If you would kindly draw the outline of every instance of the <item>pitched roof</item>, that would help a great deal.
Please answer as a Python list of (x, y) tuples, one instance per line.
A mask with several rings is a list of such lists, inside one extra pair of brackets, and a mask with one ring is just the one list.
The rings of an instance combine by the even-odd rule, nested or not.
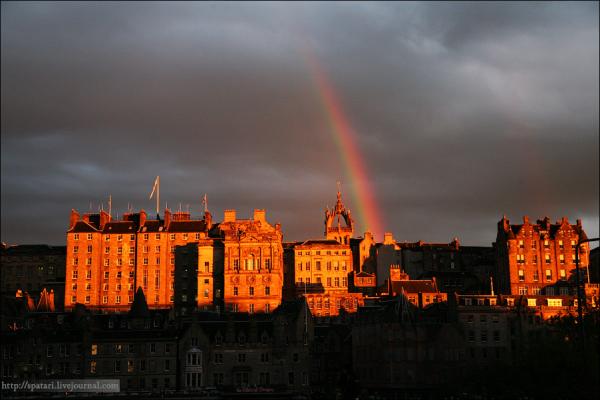
[(130, 221), (113, 221), (107, 222), (104, 226), (103, 233), (136, 233), (136, 227), (134, 223)]
[(158, 220), (146, 220), (143, 226), (141, 227), (140, 232), (144, 233), (153, 232), (158, 232), (162, 231), (161, 227), (163, 227), (162, 221)]
[(403, 288), (405, 293), (415, 294), (418, 293), (437, 293), (438, 291), (434, 281), (432, 280), (403, 280), (401, 281), (392, 281), (392, 292), (397, 294), (401, 293)]
[(98, 232), (98, 229), (97, 229), (88, 223), (82, 220), (78, 221), (77, 221), (73, 227), (66, 232), (70, 232), (79, 233), (94, 232)]
[(170, 232), (202, 232), (206, 230), (206, 223), (202, 220), (186, 220), (182, 221), (171, 221), (167, 229)]

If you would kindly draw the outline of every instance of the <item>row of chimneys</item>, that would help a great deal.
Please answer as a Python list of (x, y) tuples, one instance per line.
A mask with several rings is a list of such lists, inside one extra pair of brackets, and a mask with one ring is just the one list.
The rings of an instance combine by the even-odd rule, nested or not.
[[(76, 210), (72, 209), (70, 217), (70, 229), (80, 220), (99, 227), (99, 229), (103, 229), (106, 223), (112, 220), (111, 216), (103, 209), (99, 214), (91, 213), (84, 214), (82, 218)], [(165, 209), (164, 214), (164, 222), (165, 226), (169, 225), (171, 221), (190, 221), (191, 217), (189, 212), (176, 212), (172, 213), (169, 209)], [(122, 221), (131, 221), (136, 222), (139, 226), (143, 226), (147, 219), (147, 214), (145, 210), (142, 210), (138, 213), (123, 213)], [(263, 209), (254, 209), (253, 221), (258, 221), (262, 223), (266, 223), (266, 211)], [(235, 222), (237, 218), (235, 209), (229, 209), (224, 211), (224, 217), (223, 222)], [(207, 210), (204, 216), (204, 220), (209, 230), (212, 223), (212, 216)]]
[[(546, 217), (536, 221), (537, 225), (544, 226), (547, 231), (550, 227), (550, 218)], [(509, 231), (508, 230), (510, 226), (510, 221), (504, 215), (502, 219), (499, 224), (502, 224), (505, 231)], [(562, 217), (561, 220), (556, 222), (557, 225), (561, 225), (569, 222), (567, 217)], [(530, 224), (530, 220), (528, 216), (523, 216), (523, 224)], [(576, 222), (577, 227), (580, 228), (582, 227), (582, 223), (581, 219), (577, 219)]]

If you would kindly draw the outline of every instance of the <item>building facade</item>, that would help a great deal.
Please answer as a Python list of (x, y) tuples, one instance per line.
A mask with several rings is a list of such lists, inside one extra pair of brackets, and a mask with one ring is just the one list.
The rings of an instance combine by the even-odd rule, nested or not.
[(90, 308), (119, 311), (127, 310), (133, 301), (135, 289), (142, 286), (151, 308), (170, 308), (174, 301), (175, 247), (199, 241), (201, 234), (206, 235), (211, 226), (211, 216), (207, 211), (202, 220), (192, 220), (188, 212), (175, 212), (165, 209), (164, 219), (149, 220), (144, 210), (137, 213), (124, 213), (121, 220), (115, 220), (105, 211), (95, 214), (84, 214), (81, 218), (78, 212), (72, 210), (67, 238), (65, 297), (64, 305), (66, 310), (72, 309), (78, 302)]
[[(574, 226), (564, 217), (553, 225), (547, 217), (533, 224), (526, 215), (522, 224), (511, 224), (505, 216), (499, 221), (497, 237), (495, 245), (497, 266), (496, 271), (497, 276), (495, 280), (499, 287), (499, 291), (503, 294), (534, 295), (568, 295), (573, 293), (573, 286), (577, 278), (575, 274), (575, 266), (576, 248), (579, 240), (587, 238), (579, 219)], [(582, 243), (579, 250), (579, 266), (586, 271), (589, 260), (589, 248), (588, 243)], [(580, 279), (584, 279), (583, 273)]]

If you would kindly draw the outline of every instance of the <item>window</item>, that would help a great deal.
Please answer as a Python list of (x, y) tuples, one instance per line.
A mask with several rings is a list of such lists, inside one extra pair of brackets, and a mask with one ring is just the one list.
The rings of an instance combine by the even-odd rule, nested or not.
[(539, 273), (536, 269), (533, 273), (533, 280), (537, 282), (538, 280), (539, 282)]
[(114, 363), (114, 372), (116, 373), (120, 373), (121, 369), (121, 364), (120, 360), (116, 360)]
[(311, 264), (310, 266), (310, 261), (307, 261), (306, 264), (306, 271), (310, 271), (310, 270)]
[(331, 287), (332, 283), (332, 281), (331, 277), (327, 277), (327, 287)]
[(183, 240), (188, 240), (188, 233), (183, 233)]
[(547, 281), (551, 281), (552, 279), (552, 273), (551, 269), (546, 269), (545, 271), (546, 279)]
[(75, 234), (74, 235), (74, 240), (79, 240), (79, 234), (77, 233)]
[(567, 287), (560, 287), (559, 291), (560, 295), (569, 295), (569, 288)]
[(254, 304), (250, 303), (252, 304), (249, 304), (249, 313), (254, 313)]
[(234, 287), (233, 290), (233, 294), (234, 296), (238, 296), (238, 287)]
[(90, 372), (91, 374), (95, 374), (96, 373), (97, 363), (96, 361), (90, 361)]
[(481, 340), (481, 342), (487, 342), (488, 334), (487, 330), (483, 329), (485, 330), (481, 330), (481, 336), (480, 334)]
[(87, 235), (87, 240), (92, 240), (92, 235), (93, 234), (89, 233)]
[(120, 233), (117, 237), (118, 242), (119, 241), (122, 241), (123, 239), (123, 235), (121, 234)]
[(252, 296), (254, 295), (254, 287), (249, 287), (249, 295)]
[(334, 285), (335, 287), (339, 287), (340, 282), (339, 281), (339, 277), (335, 277), (334, 280)]
[(519, 248), (523, 249), (524, 247), (524, 242), (523, 240), (519, 240), (518, 243)]
[(121, 296), (119, 295), (117, 295), (115, 299), (115, 303), (118, 304), (122, 303), (121, 302)]
[(121, 246), (117, 248), (117, 253), (118, 255), (122, 255), (123, 251), (123, 249)]
[(327, 261), (327, 270), (330, 271), (331, 271), (331, 261)]
[(537, 247), (537, 242), (538, 241), (534, 240), (532, 242), (532, 249), (536, 249)]
[(564, 254), (560, 254), (559, 256), (559, 260), (560, 264), (565, 264), (565, 259)]
[(109, 235), (105, 235), (104, 238), (105, 242), (109, 242), (110, 241), (110, 237)]
[(549, 242), (550, 241), (546, 239), (545, 241), (544, 239), (544, 248), (546, 248), (546, 249), (550, 247)]
[(155, 353), (156, 351), (156, 343), (150, 343), (150, 351), (151, 353)]
[(562, 307), (562, 299), (548, 299), (547, 302), (549, 307)]
[(561, 250), (564, 249), (564, 244), (562, 240), (559, 240), (559, 247)]
[(92, 264), (92, 258), (87, 258), (86, 261), (86, 265), (88, 265), (88, 266)]
[(519, 295), (527, 295), (527, 287), (519, 287)]
[(143, 265), (148, 265), (148, 258), (143, 258)]
[(545, 257), (545, 262), (546, 264), (550, 264), (551, 262), (551, 258), (549, 254), (546, 254)]
[(517, 263), (520, 264), (524, 264), (525, 262), (525, 256), (522, 254), (517, 254)]
[(238, 356), (238, 362), (241, 363), (245, 363), (246, 361), (246, 354), (244, 353), (239, 353)]
[(78, 272), (79, 271), (75, 270), (73, 271), (72, 272), (72, 279), (77, 279), (78, 277)]
[(160, 246), (156, 246), (155, 249), (155, 253), (160, 253)]
[(571, 247), (574, 251), (576, 248), (576, 242), (575, 240), (571, 240)]
[(78, 265), (78, 258), (74, 258), (73, 261), (73, 265), (76, 266)]
[(266, 303), (268, 304), (265, 304), (265, 313), (269, 313), (270, 311), (270, 304)]
[(74, 246), (73, 249), (73, 253), (78, 253), (78, 249), (79, 247), (78, 246)]
[(527, 301), (529, 307), (535, 307), (537, 304), (537, 302), (535, 298), (528, 298)]
[(532, 262), (535, 266), (537, 263), (537, 255), (533, 255)]
[(119, 278), (119, 280), (122, 276), (122, 271), (117, 271), (116, 274), (116, 278)]
[(560, 269), (559, 271), (561, 281), (562, 280), (566, 280), (566, 271), (565, 269)]
[(86, 279), (91, 279), (92, 272), (91, 270), (87, 270), (86, 273)]
[(316, 260), (315, 265), (317, 271), (321, 271), (321, 261), (317, 261)]
[(302, 271), (302, 264), (300, 261), (298, 264), (298, 270), (301, 271)]
[(107, 304), (108, 302), (108, 296), (103, 296), (102, 300), (103, 304)]
[(134, 372), (134, 361), (132, 360), (128, 360), (127, 363), (127, 372), (130, 373)]
[(265, 288), (265, 295), (268, 295), (266, 296), (270, 295), (270, 288), (271, 287), (267, 286)]
[(173, 233), (171, 233), (170, 236), (170, 240), (173, 241), (176, 239), (176, 235)]
[(268, 257), (266, 260), (265, 258), (265, 268), (270, 269), (271, 269), (271, 261)]
[(104, 259), (104, 267), (109, 267), (109, 259), (107, 258), (108, 259)]
[(86, 288), (85, 286), (86, 291), (90, 291), (91, 289), (91, 283), (86, 283)]
[(519, 271), (518, 269), (518, 277), (520, 282), (523, 282), (525, 279), (525, 275), (524, 270), (520, 269)]

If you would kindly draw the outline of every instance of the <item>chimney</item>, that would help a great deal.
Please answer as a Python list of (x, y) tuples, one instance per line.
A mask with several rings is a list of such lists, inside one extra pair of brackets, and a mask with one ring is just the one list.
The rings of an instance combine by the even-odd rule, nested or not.
[(171, 220), (171, 211), (167, 208), (165, 208), (164, 215), (164, 225), (167, 230)]
[(236, 210), (234, 209), (229, 209), (224, 211), (224, 217), (223, 222), (235, 222), (236, 220)]
[(393, 234), (390, 232), (385, 232), (384, 235), (384, 240), (383, 244), (386, 245), (393, 245), (394, 243)]
[(144, 226), (147, 218), (147, 213), (142, 209), (139, 214), (140, 215), (139, 220), (139, 226), (140, 228)]
[(266, 213), (264, 209), (256, 209), (255, 208), (253, 217), (254, 221), (259, 221), (262, 223), (266, 223)]
[(74, 209), (71, 210), (70, 218), (70, 222), (69, 229), (72, 229), (76, 223), (80, 218), (80, 214)]
[(111, 217), (106, 211), (102, 210), (100, 213), (100, 224), (99, 229), (102, 231), (106, 223), (111, 221)]

